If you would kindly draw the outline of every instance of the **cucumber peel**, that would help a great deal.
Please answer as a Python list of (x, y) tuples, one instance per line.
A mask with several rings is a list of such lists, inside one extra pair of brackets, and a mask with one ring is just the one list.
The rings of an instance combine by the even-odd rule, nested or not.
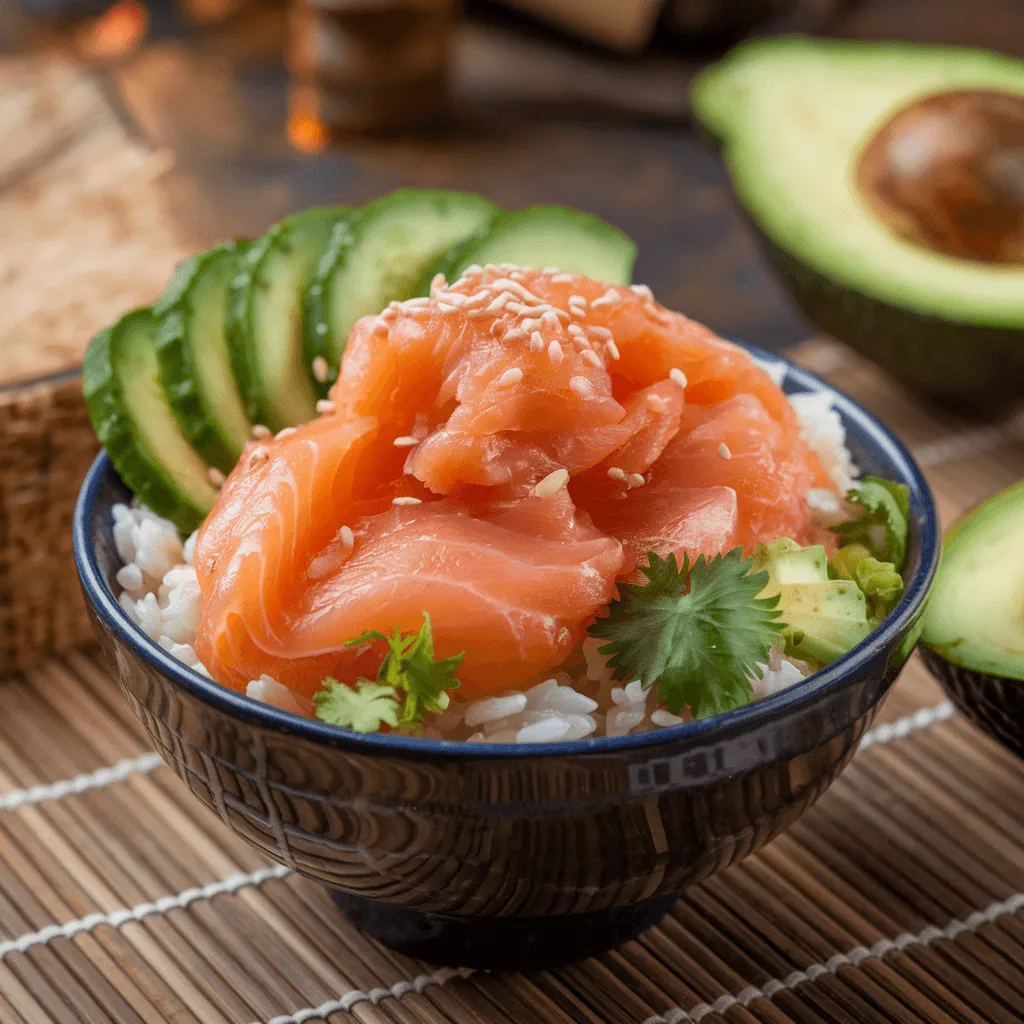
[(198, 527), (216, 500), (217, 491), (209, 479), (209, 468), (179, 427), (163, 388), (155, 346), (158, 322), (149, 309), (137, 309), (94, 338), (88, 347), (83, 366), (83, 391), (92, 426), (125, 484), (154, 512), (171, 520), (185, 534)]
[(499, 209), (489, 201), (476, 195), (441, 190), (409, 189), (395, 191), (362, 207), (343, 222), (336, 224), (321, 256), (304, 301), (304, 362), (309, 367), (317, 357), (325, 360), (329, 369), (325, 388), (336, 379), (340, 359), (352, 327), (360, 317), (377, 314), (391, 301), (400, 301), (423, 293), (420, 288), (425, 270), (453, 246), (491, 223)]
[(180, 264), (153, 312), (161, 321), (156, 347), (167, 396), (178, 423), (191, 444), (205, 460), (225, 473), (230, 473), (248, 440), (251, 426), (240, 391), (232, 374), (224, 325), (228, 291), (240, 258), (250, 243), (243, 241), (218, 246)]
[(242, 394), (250, 423), (266, 425), (272, 432), (306, 422), (316, 416), (315, 404), (318, 396), (310, 359), (305, 358), (302, 341), (301, 295), (334, 225), (349, 214), (344, 208), (314, 208), (285, 219), (245, 252), (231, 287), (226, 324), (231, 365)]
[(430, 268), (421, 282), (424, 293), (435, 273), (442, 273), (449, 282), (455, 281), (468, 266), (508, 263), (542, 269), (551, 265), (563, 272), (580, 274), (613, 284), (629, 285), (636, 256), (636, 245), (621, 231), (594, 215), (565, 206), (542, 205), (499, 217), (485, 230), (456, 247)]

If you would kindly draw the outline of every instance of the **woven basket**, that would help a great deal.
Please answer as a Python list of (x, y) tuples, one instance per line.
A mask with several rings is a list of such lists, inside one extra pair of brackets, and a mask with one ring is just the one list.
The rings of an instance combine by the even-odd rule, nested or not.
[(153, 301), (185, 253), (176, 237), (159, 179), (171, 162), (167, 153), (153, 150), (125, 130), (93, 73), (58, 54), (37, 53), (19, 56), (0, 55), (0, 121), (5, 137), (0, 156), (0, 434), (0, 676), (26, 669), (46, 656), (92, 641), (71, 555), (71, 519), (78, 488), (98, 447), (83, 404), (79, 368), (88, 339), (130, 307)]
[(89, 423), (81, 393), (81, 379), (77, 372), (69, 373), (0, 392), (0, 671), (7, 672), (28, 668), (45, 655), (58, 654), (92, 641), (93, 637), (73, 565), (71, 550), (71, 521), (78, 487), (98, 447)]

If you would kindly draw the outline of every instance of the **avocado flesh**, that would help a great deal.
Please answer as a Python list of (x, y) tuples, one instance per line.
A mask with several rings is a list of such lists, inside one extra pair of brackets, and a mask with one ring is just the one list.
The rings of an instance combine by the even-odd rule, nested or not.
[(856, 582), (829, 579), (827, 555), (823, 546), (801, 548), (787, 538), (770, 543), (760, 557), (758, 567), (768, 572), (768, 582), (759, 597), (779, 596), (777, 609), (786, 625), (786, 652), (792, 656), (825, 665), (834, 661), (866, 638), (871, 631), (866, 601)]
[(957, 522), (944, 539), (943, 561), (924, 614), (922, 644), (933, 653), (961, 668), (1024, 682), (1024, 480), (988, 500)]
[[(705, 72), (694, 85), (693, 106), (702, 123), (720, 139), (733, 184), (745, 208), (779, 255), (784, 270), (820, 275), (835, 292), (824, 303), (824, 315), (815, 315), (813, 295), (797, 297), (811, 317), (843, 338), (852, 300), (862, 295), (883, 305), (865, 316), (864, 332), (886, 335), (885, 309), (908, 312), (932, 320), (1015, 332), (1024, 329), (1024, 266), (981, 263), (940, 254), (899, 237), (883, 223), (856, 186), (856, 171), (861, 152), (876, 132), (898, 110), (925, 96), (960, 89), (988, 89), (1024, 95), (1024, 62), (981, 51), (891, 43), (865, 44), (791, 38), (779, 38), (740, 45), (727, 59)], [(942, 391), (942, 378), (928, 382), (931, 390)], [(814, 291), (814, 282), (798, 282), (797, 288)], [(913, 324), (900, 328), (912, 335)]]

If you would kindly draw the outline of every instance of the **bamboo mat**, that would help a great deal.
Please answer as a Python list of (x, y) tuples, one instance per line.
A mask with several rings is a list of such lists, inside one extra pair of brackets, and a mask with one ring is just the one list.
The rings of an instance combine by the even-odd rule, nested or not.
[[(957, 716), (916, 660), (908, 666), (850, 767), (812, 810), (768, 848), (690, 891), (658, 927), (616, 951), (580, 964), (528, 976), (437, 969), (391, 952), (360, 936), (316, 885), (267, 862), (217, 823), (156, 758), (106, 670), (92, 655), (78, 654), (3, 682), (0, 695), (0, 1022), (171, 1022), (300, 1024), (321, 1019), (379, 1024), (668, 1024), (698, 1020), (753, 1024), (859, 1024), (866, 1021), (1011, 1023), (1024, 1017), (1024, 765)], [(845, 349), (819, 341), (799, 348), (798, 360), (836, 381), (898, 430), (925, 464), (946, 520), (1024, 473), (1024, 418), (984, 428), (920, 406)]]

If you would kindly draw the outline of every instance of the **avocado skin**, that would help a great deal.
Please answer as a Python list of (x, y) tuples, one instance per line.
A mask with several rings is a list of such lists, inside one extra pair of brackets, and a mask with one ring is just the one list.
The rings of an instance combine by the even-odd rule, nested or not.
[(949, 697), (962, 713), (983, 731), (1020, 757), (1024, 758), (1024, 682), (965, 668), (948, 661), (922, 644), (920, 650), (925, 665), (938, 680)]
[(769, 259), (783, 280), (802, 313), (812, 324), (857, 350), (905, 384), (947, 407), (974, 413), (990, 413), (1009, 406), (1024, 393), (1024, 331), (963, 324), (919, 314), (869, 297), (835, 282), (804, 264), (773, 242), (749, 217), (764, 246)]

